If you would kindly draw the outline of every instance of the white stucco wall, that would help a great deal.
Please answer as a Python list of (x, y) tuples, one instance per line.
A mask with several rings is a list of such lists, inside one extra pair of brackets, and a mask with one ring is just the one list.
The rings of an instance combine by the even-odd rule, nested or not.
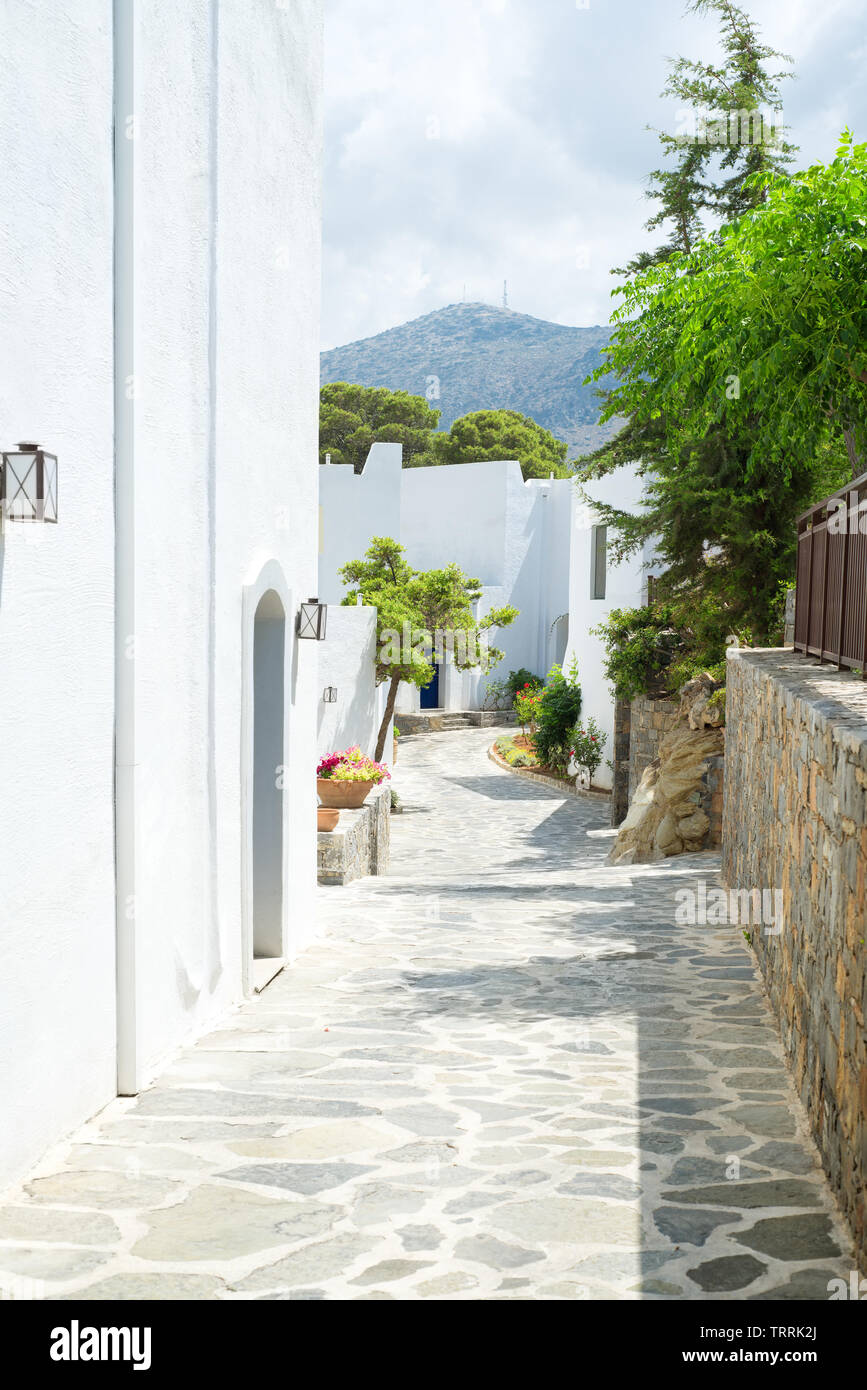
[(377, 442), (370, 450), (362, 473), (357, 474), (348, 465), (319, 465), (320, 508), (319, 595), (325, 603), (338, 604), (347, 590), (338, 576), (338, 570), (349, 561), (362, 559), (374, 535), (400, 540), (401, 526), (402, 445)]
[[(511, 604), (520, 612), (508, 628), (494, 630), (491, 642), (505, 653), (501, 662), (486, 676), (477, 671), (446, 670), (440, 693), (445, 709), (477, 708), (484, 702), (486, 681), (525, 667), (544, 677), (558, 654), (558, 634), (550, 631), (555, 620), (567, 611), (569, 598), (569, 520), (572, 483), (568, 480), (523, 480), (518, 461), (502, 460), (403, 471), (401, 534), (410, 562), (420, 568), (439, 567), (453, 560), (485, 586), (478, 608), (479, 618), (496, 608)], [(399, 709), (412, 710), (418, 707), (418, 693), (402, 686)]]
[[(511, 627), (493, 632), (492, 643), (505, 652), (502, 661), (488, 674), (446, 666), (440, 677), (440, 704), (447, 709), (474, 709), (484, 704), (486, 682), (523, 666), (544, 677), (554, 661), (563, 656), (569, 595), (571, 480), (524, 480), (517, 460), (486, 461), (453, 466), (401, 469), (401, 446), (376, 443), (360, 476), (344, 466), (320, 467), (321, 527), (319, 592), (330, 603), (338, 602), (345, 591), (336, 571), (347, 559), (363, 555), (373, 535), (390, 535), (404, 544), (407, 560), (418, 569), (439, 568), (453, 561), (483, 586), (477, 614), (482, 618), (493, 608), (513, 604), (520, 612)], [(399, 691), (397, 710), (410, 713), (419, 707), (419, 691), (404, 684)]]
[[(568, 644), (564, 665), (568, 668), (573, 656), (577, 659), (578, 679), (582, 687), (582, 718), (594, 717), (607, 735), (604, 758), (612, 757), (614, 721), (614, 698), (603, 669), (604, 645), (591, 631), (614, 609), (641, 606), (646, 585), (643, 555), (639, 555), (607, 568), (605, 599), (592, 598), (592, 529), (602, 518), (583, 502), (577, 489), (572, 489)], [(623, 468), (616, 475), (593, 483), (587, 490), (593, 499), (631, 511), (639, 511), (643, 483), (634, 470)], [(611, 772), (604, 760), (594, 780), (602, 787), (611, 787)]]
[[(334, 600), (344, 593), (334, 571), (349, 553), (361, 555), (373, 534), (392, 534), (404, 544), (409, 562), (420, 570), (455, 562), (484, 586), (477, 613), (482, 618), (493, 608), (513, 604), (520, 612), (511, 627), (493, 632), (492, 642), (505, 652), (502, 660), (488, 675), (447, 666), (440, 671), (440, 708), (476, 709), (484, 703), (486, 682), (523, 667), (544, 678), (556, 660), (567, 669), (575, 656), (586, 718), (593, 716), (609, 736), (605, 757), (610, 756), (613, 733), (613, 698), (603, 670), (604, 645), (590, 631), (614, 608), (641, 604), (647, 583), (643, 556), (607, 568), (605, 599), (592, 599), (591, 530), (601, 519), (584, 501), (572, 479), (523, 480), (518, 461), (508, 460), (400, 470), (400, 445), (375, 445), (362, 476), (343, 468), (320, 468), (323, 541), (320, 558), (320, 590)], [(591, 486), (592, 497), (630, 510), (639, 508), (643, 485), (634, 470), (626, 469)], [(419, 691), (403, 684), (398, 693), (397, 714), (419, 710)], [(597, 776), (601, 785), (609, 785), (610, 773), (604, 763)]]
[[(141, 1085), (175, 1046), (215, 1018), (249, 984), (249, 784), (252, 767), (251, 601), (262, 587), (279, 591), (287, 616), (285, 944), (287, 956), (314, 930), (317, 644), (295, 641), (295, 609), (316, 587), (322, 7), (318, 0), (192, 0), (180, 7), (144, 0), (127, 7), (131, 89), (117, 116), (118, 178), (129, 174), (131, 195), (116, 190), (113, 178), (114, 8), (110, 0), (0, 0), (0, 142), (4, 164), (4, 211), (0, 219), (0, 433), (4, 445), (35, 437), (60, 457), (59, 526), (7, 525), (0, 539), (0, 681), (6, 714), (0, 776), (7, 813), (0, 842), (3, 948), (0, 993), (0, 1186), (30, 1167), (47, 1145), (98, 1109), (117, 1090), (117, 1027), (126, 1019), (127, 1072)], [(116, 986), (114, 728), (129, 734), (117, 835), (122, 839), (120, 917), (130, 957), (120, 996)], [(115, 467), (124, 472), (130, 505), (115, 564)], [(130, 344), (115, 418), (115, 314)], [(129, 274), (113, 296), (114, 226), (120, 227)], [(130, 601), (115, 632), (115, 579)]]
[[(318, 644), (319, 672), (317, 691), (317, 751), (320, 758), (329, 753), (358, 745), (369, 757), (374, 755), (377, 733), (384, 710), (385, 686), (375, 686), (376, 630), (376, 609), (365, 606), (329, 606), (326, 639)], [(336, 687), (338, 700), (334, 703), (324, 703), (323, 693), (326, 686)], [(391, 748), (387, 739), (383, 761), (391, 763)]]
[(4, 71), (0, 92), (0, 148), (3, 152), (3, 210), (0, 220), (0, 434), (4, 448), (32, 438), (59, 455), (59, 525), (5, 524), (0, 538), (0, 686), (4, 711), (0, 774), (4, 810), (0, 849), (2, 957), (0, 981), (0, 1184), (22, 1172), (52, 1139), (111, 1098), (115, 1082), (114, 893), (112, 810), (113, 745), (112, 100), (111, 11), (107, 0), (80, 0), (71, 8), (47, 1), (0, 0), (0, 42)]
[(147, 1076), (166, 1052), (239, 996), (249, 963), (242, 916), (245, 827), (241, 810), (251, 748), (242, 745), (242, 722), (253, 696), (243, 678), (244, 591), (268, 564), (280, 567), (286, 608), (287, 676), (287, 955), (310, 934), (315, 876), (316, 645), (294, 639), (295, 609), (315, 589), (317, 534), (317, 435), (321, 13), (319, 4), (301, 0), (281, 6), (195, 0), (182, 11), (148, 0), (136, 6), (136, 264), (135, 268), (136, 642), (135, 726), (137, 759), (136, 988), (141, 1076)]

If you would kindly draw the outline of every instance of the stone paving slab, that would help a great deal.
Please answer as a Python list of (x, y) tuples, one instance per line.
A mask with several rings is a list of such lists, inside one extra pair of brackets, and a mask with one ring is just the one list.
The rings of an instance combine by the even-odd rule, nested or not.
[(109, 1299), (826, 1299), (829, 1283), (854, 1269), (849, 1241), (824, 1179), (740, 930), (676, 925), (677, 890), (716, 880), (716, 855), (688, 855), (657, 866), (604, 867), (611, 837), (605, 809), (513, 777), (487, 760), (490, 730), (419, 735), (402, 751), (395, 782), (407, 809), (394, 823), (390, 874), (321, 890), (322, 936), (289, 969), (208, 1037), (179, 1055), (150, 1089), (134, 1100), (117, 1100), (59, 1149), (0, 1207), (0, 1287), (18, 1297)]

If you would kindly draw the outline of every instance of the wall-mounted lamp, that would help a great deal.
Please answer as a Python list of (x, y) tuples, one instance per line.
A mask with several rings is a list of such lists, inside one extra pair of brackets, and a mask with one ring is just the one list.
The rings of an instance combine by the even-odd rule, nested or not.
[(319, 603), (318, 598), (314, 597), (301, 604), (297, 619), (296, 633), (299, 638), (310, 640), (324, 640), (326, 629), (327, 605)]
[(323, 690), (323, 701), (326, 703), (337, 703), (337, 687), (329, 686)]
[(41, 449), (38, 444), (25, 441), (18, 443), (17, 450), (0, 452), (0, 512), (9, 521), (40, 521), (56, 524), (58, 519), (58, 476), (56, 456)]

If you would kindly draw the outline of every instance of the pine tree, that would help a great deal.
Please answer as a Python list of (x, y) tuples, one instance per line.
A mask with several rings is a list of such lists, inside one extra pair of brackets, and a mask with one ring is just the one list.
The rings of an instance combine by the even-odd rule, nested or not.
[[(782, 490), (770, 462), (765, 474), (747, 463), (753, 451), (755, 423), (745, 411), (736, 431), (724, 423), (713, 424), (672, 456), (666, 441), (665, 421), (638, 408), (614, 439), (582, 461), (578, 477), (589, 482), (635, 462), (646, 479), (646, 505), (638, 516), (593, 503), (611, 529), (614, 558), (637, 552), (653, 537), (657, 561), (665, 570), (655, 591), (683, 628), (686, 647), (692, 646), (697, 666), (719, 664), (729, 631), (763, 644), (776, 640), (781, 585), (789, 578), (793, 562), (796, 513), (847, 476), (841, 449), (831, 444), (815, 459), (797, 460)], [(761, 42), (757, 28), (745, 11), (726, 0), (694, 0), (690, 11), (719, 16), (722, 62), (712, 64), (680, 57), (672, 62), (663, 95), (677, 100), (693, 116), (691, 132), (658, 133), (667, 163), (650, 175), (648, 197), (658, 205), (646, 228), (665, 230), (666, 238), (655, 250), (642, 252), (618, 273), (634, 284), (662, 263), (690, 253), (701, 238), (715, 235), (718, 225), (736, 220), (767, 197), (763, 180), (784, 177), (796, 149), (785, 138), (780, 121), (779, 82), (792, 74), (768, 69), (773, 60), (791, 61)], [(604, 392), (603, 420), (615, 417), (611, 389)], [(746, 119), (743, 113), (774, 112), (773, 123)], [(628, 323), (617, 329), (620, 345), (628, 339)], [(600, 381), (610, 368), (602, 367), (593, 378)]]

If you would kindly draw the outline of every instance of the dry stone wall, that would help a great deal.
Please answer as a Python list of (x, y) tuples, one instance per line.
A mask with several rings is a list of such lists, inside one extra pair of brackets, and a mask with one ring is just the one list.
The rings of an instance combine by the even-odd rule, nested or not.
[(867, 1265), (867, 1069), (865, 938), (867, 934), (867, 682), (779, 648), (771, 651), (736, 651), (729, 653), (726, 722), (726, 781), (723, 826), (723, 878), (729, 889), (780, 891), (782, 910), (779, 932), (761, 922), (751, 930), (751, 939), (801, 1097), (808, 1112), (826, 1171), (850, 1221), (862, 1261)]

